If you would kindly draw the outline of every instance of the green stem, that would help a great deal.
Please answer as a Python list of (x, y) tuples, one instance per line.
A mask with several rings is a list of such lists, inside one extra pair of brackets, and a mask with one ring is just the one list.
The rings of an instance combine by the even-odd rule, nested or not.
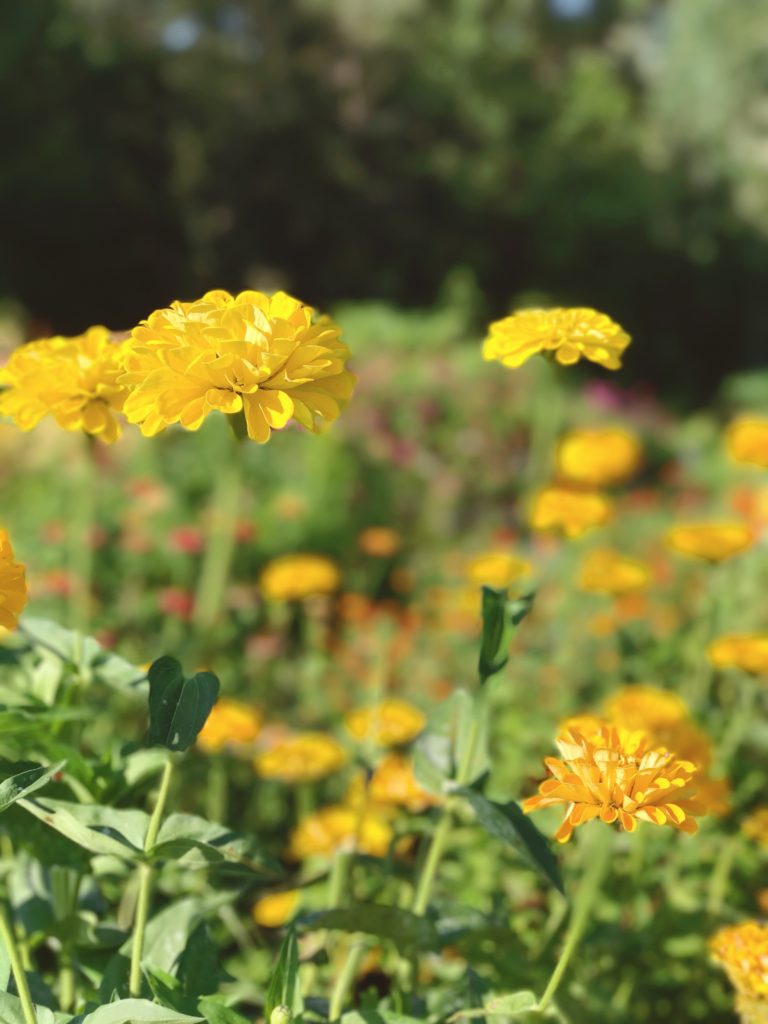
[(729, 880), (739, 846), (739, 836), (735, 835), (720, 844), (718, 855), (711, 873), (707, 897), (707, 913), (717, 917), (721, 912), (725, 900)]
[(206, 794), (206, 806), (207, 816), (210, 821), (226, 824), (229, 813), (229, 788), (228, 765), (223, 753), (213, 753), (210, 758), (208, 772), (208, 782)]
[(564, 974), (586, 928), (595, 899), (599, 892), (608, 869), (612, 844), (613, 833), (610, 827), (597, 823), (594, 827), (599, 830), (595, 834), (595, 843), (586, 851), (589, 855), (587, 869), (576, 897), (561, 954), (536, 1010), (542, 1013), (549, 1006), (558, 988)]
[(68, 955), (62, 958), (59, 970), (59, 998), (60, 1008), (62, 1012), (71, 1012), (75, 1002), (75, 973), (72, 961)]
[(347, 996), (361, 965), (366, 949), (365, 943), (361, 942), (353, 946), (336, 981), (330, 1001), (329, 1022), (337, 1021), (341, 1015)]
[(737, 689), (734, 702), (735, 706), (729, 717), (728, 727), (723, 737), (718, 753), (718, 760), (722, 767), (726, 768), (739, 749), (748, 731), (755, 714), (755, 707), (759, 696), (758, 687), (755, 680), (744, 673), (740, 673), (735, 685)]
[(84, 434), (82, 452), (72, 486), (70, 498), (68, 544), (68, 564), (70, 576), (70, 599), (69, 620), (70, 628), (76, 631), (80, 648), (89, 628), (94, 556), (93, 551), (93, 530), (95, 519), (95, 490), (96, 478), (94, 460), (93, 439)]
[[(139, 883), (131, 959), (129, 987), (130, 995), (135, 997), (141, 994), (141, 963), (143, 952), (146, 927), (149, 914), (153, 874), (151, 863), (147, 860), (139, 865), (138, 871)], [(169, 754), (165, 764), (155, 806), (148, 827), (144, 845), (144, 853), (149, 855), (156, 842), (169, 792), (173, 769), (173, 763)]]
[(37, 1024), (37, 1019), (26, 976), (17, 945), (13, 928), (4, 904), (0, 904), (0, 935), (8, 953), (11, 969), (21, 1003), (25, 1024)]
[(232, 438), (229, 445), (228, 456), (219, 467), (210, 509), (209, 531), (196, 591), (192, 622), (199, 635), (213, 627), (221, 611), (235, 551), (237, 526), (242, 480), (242, 442)]

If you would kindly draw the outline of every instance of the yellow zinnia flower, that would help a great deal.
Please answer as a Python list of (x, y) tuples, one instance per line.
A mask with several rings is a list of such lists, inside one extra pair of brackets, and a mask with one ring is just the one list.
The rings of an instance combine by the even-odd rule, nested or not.
[(568, 537), (573, 538), (580, 536), (592, 528), (606, 524), (613, 516), (613, 506), (611, 500), (596, 492), (552, 486), (543, 489), (535, 496), (531, 509), (530, 525), (537, 530), (558, 530)]
[(334, 738), (322, 733), (309, 732), (294, 736), (257, 755), (254, 761), (254, 767), (257, 773), (265, 778), (276, 779), (291, 784), (316, 781), (340, 769), (346, 764), (347, 756), (346, 751)]
[(518, 557), (502, 552), (492, 552), (474, 557), (468, 564), (465, 570), (468, 581), (478, 587), (485, 585), (503, 589), (516, 579), (529, 575), (531, 571), (530, 563)]
[(81, 431), (108, 443), (116, 441), (121, 433), (121, 425), (117, 415), (123, 408), (128, 392), (126, 387), (117, 381), (123, 372), (122, 363), (125, 344), (112, 342), (109, 330), (102, 326), (93, 326), (82, 335), (70, 338), (58, 337), (31, 342), (15, 350), (6, 364), (0, 371), (0, 383), (7, 388), (0, 395), (0, 414), (10, 416), (19, 428), (30, 431), (49, 413), (60, 428), (76, 432)]
[(422, 732), (426, 724), (426, 717), (417, 707), (401, 699), (391, 698), (370, 707), (353, 710), (345, 716), (344, 723), (347, 730), (353, 738), (360, 741), (371, 740), (383, 746), (396, 746), (409, 743)]
[(0, 528), (0, 627), (7, 629), (15, 629), (19, 617), (26, 604), (28, 595), (26, 582), (25, 567), (15, 561), (15, 556), (7, 532)]
[(579, 584), (582, 589), (591, 592), (619, 596), (647, 588), (650, 583), (651, 575), (648, 566), (639, 560), (622, 555), (610, 549), (597, 549), (589, 553), (583, 561), (579, 577)]
[(420, 786), (415, 777), (412, 760), (397, 753), (389, 753), (375, 769), (368, 784), (368, 797), (373, 805), (377, 805), (403, 807), (411, 813), (419, 813), (438, 803), (438, 799)]
[(768, 847), (768, 806), (757, 809), (745, 818), (741, 825), (741, 829), (745, 836), (757, 842), (763, 846)]
[(283, 429), (292, 418), (314, 433), (321, 421), (334, 421), (351, 395), (355, 379), (345, 366), (350, 352), (340, 340), (340, 328), (329, 318), (314, 319), (313, 309), (281, 291), (271, 296), (257, 291), (244, 291), (235, 296), (218, 289), (191, 303), (174, 302), (170, 308), (154, 312), (133, 331), (126, 358), (124, 382), (132, 389), (124, 410), (129, 422), (138, 423), (146, 436), (153, 436), (175, 422), (190, 430), (197, 430), (211, 411), (219, 411), (230, 415), (244, 413), (248, 436), (259, 443), (267, 443), (273, 429)]
[(340, 572), (334, 562), (324, 556), (310, 553), (299, 553), (282, 556), (269, 562), (262, 572), (260, 579), (260, 586), (268, 600), (279, 601), (300, 600), (320, 595), (329, 594), (337, 590), (341, 582)]
[(730, 423), (726, 431), (726, 448), (729, 455), (734, 461), (751, 464), (768, 469), (768, 418), (749, 415), (745, 415), (737, 418)]
[(754, 534), (748, 526), (737, 522), (703, 523), (677, 526), (668, 531), (665, 538), (668, 546), (677, 552), (685, 555), (702, 559), (714, 563), (725, 560), (748, 549), (754, 542)]
[(708, 649), (708, 656), (713, 665), (719, 668), (736, 668), (753, 675), (759, 675), (768, 673), (768, 634), (734, 634), (721, 637), (713, 642)]
[(768, 1019), (768, 924), (749, 920), (734, 926), (725, 927), (716, 933), (709, 943), (713, 957), (724, 969), (736, 992), (736, 1006), (743, 1024), (764, 1024)]
[(393, 838), (393, 832), (385, 818), (371, 811), (361, 812), (348, 806), (334, 805), (320, 810), (302, 819), (293, 831), (289, 840), (288, 855), (293, 860), (301, 861), (312, 855), (330, 855), (341, 849), (379, 857), (386, 856)]
[(301, 890), (292, 889), (266, 895), (260, 898), (253, 906), (251, 912), (252, 918), (257, 925), (267, 928), (278, 928), (289, 922), (295, 915), (300, 900)]
[(624, 482), (636, 472), (642, 459), (642, 448), (637, 436), (621, 428), (587, 428), (570, 431), (562, 438), (557, 448), (556, 461), (558, 474), (571, 482), (597, 488)]
[(559, 363), (567, 365), (576, 363), (582, 357), (612, 370), (620, 369), (622, 354), (631, 341), (629, 335), (607, 315), (590, 308), (577, 307), (573, 308), (527, 309), (492, 323), (483, 346), (483, 357), (486, 361), (495, 360), (510, 368), (517, 368), (538, 352), (551, 353)]
[(197, 746), (206, 753), (214, 753), (226, 748), (235, 749), (239, 747), (247, 746), (255, 741), (261, 730), (263, 719), (261, 713), (256, 709), (240, 702), (227, 698), (220, 698), (212, 709), (204, 726), (197, 738)]
[(558, 842), (568, 842), (575, 827), (596, 818), (608, 824), (618, 821), (623, 830), (633, 832), (641, 820), (661, 826), (666, 825), (690, 833), (698, 830), (691, 814), (700, 812), (692, 803), (697, 766), (664, 750), (655, 749), (646, 733), (631, 731), (603, 723), (596, 735), (587, 735), (574, 728), (564, 728), (556, 742), (563, 759), (548, 758), (544, 761), (553, 777), (540, 784), (539, 794), (524, 800), (523, 809), (527, 813), (545, 806), (566, 804), (566, 815), (555, 836)]

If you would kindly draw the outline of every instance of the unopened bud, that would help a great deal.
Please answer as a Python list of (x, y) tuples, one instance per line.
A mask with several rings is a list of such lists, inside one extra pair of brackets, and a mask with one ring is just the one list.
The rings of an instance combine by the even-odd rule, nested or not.
[(292, 1024), (293, 1016), (292, 1012), (288, 1006), (284, 1005), (277, 1005), (272, 1011), (270, 1017), (269, 1024)]

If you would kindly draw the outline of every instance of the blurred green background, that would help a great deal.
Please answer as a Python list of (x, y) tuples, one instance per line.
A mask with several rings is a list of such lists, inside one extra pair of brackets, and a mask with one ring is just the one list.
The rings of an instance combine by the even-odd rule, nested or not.
[(464, 304), (468, 343), (515, 302), (535, 300), (603, 307), (636, 337), (626, 373), (679, 405), (706, 401), (726, 373), (768, 363), (768, 4), (763, 0), (131, 0), (38, 0), (3, 4), (0, 14), (0, 138), (0, 305), (2, 324), (20, 323), (27, 338), (53, 332), (76, 333), (95, 321), (121, 330), (174, 298), (193, 298), (208, 287), (286, 287), (320, 307), (373, 298), (407, 309), (450, 299)]

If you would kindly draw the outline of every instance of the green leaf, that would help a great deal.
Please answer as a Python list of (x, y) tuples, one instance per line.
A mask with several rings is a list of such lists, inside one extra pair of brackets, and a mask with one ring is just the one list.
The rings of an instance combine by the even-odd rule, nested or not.
[(220, 680), (210, 672), (199, 672), (188, 678), (184, 676), (180, 663), (173, 657), (166, 656), (158, 659), (151, 665), (148, 673), (149, 683), (149, 727), (147, 739), (148, 746), (163, 746), (171, 750), (184, 751), (190, 747), (203, 727), (218, 697)]
[(483, 625), (478, 670), (481, 683), (485, 683), (487, 679), (496, 674), (507, 664), (511, 640), (517, 626), (532, 609), (534, 597), (532, 593), (519, 599), (510, 601), (507, 588), (496, 588), (485, 585), (482, 588), (482, 619)]
[(251, 1024), (247, 1019), (230, 1007), (221, 1002), (216, 998), (205, 998), (200, 1000), (198, 1005), (198, 1009), (203, 1015), (208, 1024)]
[(20, 806), (92, 854), (104, 854), (130, 860), (137, 859), (143, 856), (143, 847), (150, 817), (141, 810), (120, 810), (99, 805), (87, 805), (65, 801), (39, 798), (19, 800)]
[(336, 930), (346, 932), (360, 932), (396, 942), (399, 947), (417, 950), (433, 950), (439, 947), (439, 936), (434, 923), (428, 919), (400, 908), (361, 903), (349, 908), (339, 908), (320, 912), (303, 917), (299, 923), (301, 930)]
[(156, 843), (149, 853), (154, 859), (173, 858), (183, 865), (191, 867), (222, 866), (238, 866), (252, 871), (277, 875), (285, 874), (280, 864), (261, 848), (256, 837), (241, 835), (220, 824), (212, 823), (198, 816), (183, 814), (171, 814), (161, 826)]
[(538, 1003), (536, 995), (529, 991), (522, 991), (513, 994), (503, 995), (493, 998), (482, 1008), (459, 1011), (453, 1014), (448, 1018), (449, 1022), (462, 1019), (468, 1019), (497, 1016), (512, 1017), (528, 1013), (537, 1009)]
[(264, 1017), (265, 1021), (269, 1021), (273, 1010), (278, 1006), (286, 1006), (294, 1014), (294, 1019), (300, 1016), (303, 1010), (303, 1004), (298, 979), (298, 947), (295, 933), (292, 928), (286, 936), (282, 944), (277, 964), (269, 984), (265, 1002)]
[(183, 1014), (144, 999), (122, 999), (102, 1006), (81, 1019), (83, 1024), (152, 1024), (191, 1024), (204, 1020), (200, 1017)]
[[(5, 1024), (26, 1024), (25, 1018), (20, 1001), (17, 997), (6, 992), (0, 992), (0, 1023)], [(43, 1006), (35, 1006), (36, 1016), (38, 1024), (56, 1024), (56, 1017), (51, 1009)]]
[(342, 1015), (340, 1024), (425, 1024), (420, 1019), (387, 1010), (353, 1010)]
[(461, 787), (453, 791), (467, 800), (475, 811), (478, 821), (490, 835), (513, 847), (549, 882), (560, 892), (564, 894), (564, 889), (557, 861), (547, 841), (518, 805), (513, 800), (503, 804), (492, 802), (473, 789)]
[(22, 635), (33, 648), (39, 648), (57, 657), (64, 663), (78, 669), (90, 682), (97, 681), (118, 690), (129, 691), (138, 687), (147, 678), (142, 671), (121, 657), (105, 649), (92, 637), (84, 637), (52, 621), (33, 617), (23, 617), (20, 629)]
[(40, 767), (26, 770), (4, 780), (0, 785), (0, 813), (23, 797), (41, 788), (58, 772), (64, 767), (66, 762), (62, 761), (48, 768)]

